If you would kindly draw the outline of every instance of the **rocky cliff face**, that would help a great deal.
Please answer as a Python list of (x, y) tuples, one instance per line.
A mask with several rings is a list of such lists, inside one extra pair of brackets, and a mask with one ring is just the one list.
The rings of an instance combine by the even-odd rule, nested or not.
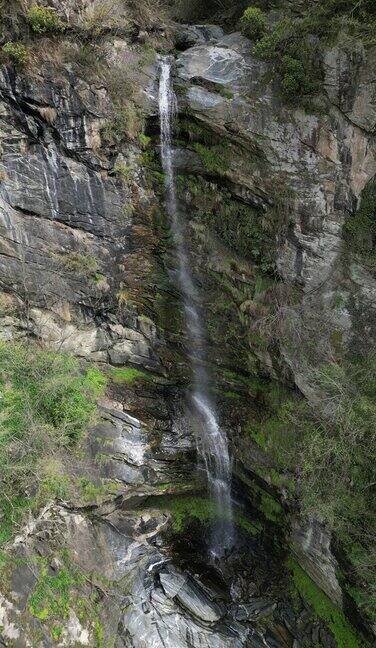
[[(174, 251), (165, 216), (158, 158), (157, 91), (158, 67), (155, 57), (119, 34), (105, 34), (109, 70), (137, 69), (137, 94), (130, 103), (145, 117), (145, 136), (129, 134), (130, 112), (114, 112), (113, 78), (103, 79), (69, 63), (43, 62), (38, 69), (21, 71), (9, 64), (1, 66), (0, 295), (0, 336), (5, 341), (29, 339), (108, 369), (130, 367), (141, 372), (138, 381), (113, 382), (99, 405), (99, 421), (89, 432), (80, 457), (73, 460), (75, 477), (89, 479), (92, 491), (52, 502), (26, 522), (6, 548), (0, 598), (0, 643), (5, 646), (183, 647), (361, 645), (340, 609), (370, 638), (371, 630), (343, 597), (338, 560), (331, 548), (330, 530), (319, 520), (301, 521), (287, 484), (289, 477), (245, 429), (271, 401), (271, 388), (320, 399), (306, 366), (318, 364), (330, 345), (365, 349), (373, 344), (375, 279), (355, 255), (345, 254), (342, 229), (347, 215), (354, 213), (363, 189), (376, 172), (372, 56), (359, 45), (333, 48), (325, 54), (325, 94), (310, 113), (282, 102), (268, 67), (253, 56), (250, 42), (238, 33), (225, 35), (219, 26), (178, 27), (174, 37), (179, 49), (175, 69), (179, 106), (175, 155), (181, 204), (190, 223), (192, 261), (205, 299), (211, 361), (222, 418), (233, 448), (238, 544), (222, 566), (208, 568), (204, 541), (213, 513), (201, 476), (195, 472), (195, 443), (184, 396), (190, 381), (179, 297), (174, 284)], [(326, 613), (315, 617), (310, 596), (303, 597), (306, 572), (326, 595)], [(301, 588), (292, 593), (290, 570), (300, 575)], [(305, 340), (314, 348), (313, 358), (299, 351)], [(290, 552), (296, 561), (291, 569), (283, 566)], [(119, 83), (123, 90), (130, 81), (122, 76)]]

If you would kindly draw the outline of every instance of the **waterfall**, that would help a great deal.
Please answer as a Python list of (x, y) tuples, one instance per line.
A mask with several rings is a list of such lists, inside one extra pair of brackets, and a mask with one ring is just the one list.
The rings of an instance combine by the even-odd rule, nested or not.
[(181, 215), (177, 198), (172, 146), (173, 125), (177, 104), (171, 77), (171, 59), (167, 57), (160, 60), (159, 106), (161, 135), (161, 158), (165, 179), (165, 195), (166, 207), (173, 233), (177, 257), (177, 282), (182, 295), (185, 317), (185, 331), (190, 353), (193, 382), (192, 407), (198, 424), (197, 439), (198, 453), (206, 473), (210, 494), (216, 507), (216, 521), (213, 525), (210, 550), (213, 557), (218, 558), (226, 554), (233, 545), (234, 539), (231, 494), (231, 465), (226, 434), (219, 425), (215, 405), (210, 393), (208, 372), (206, 368), (206, 344), (199, 295), (192, 275), (186, 243), (184, 220)]

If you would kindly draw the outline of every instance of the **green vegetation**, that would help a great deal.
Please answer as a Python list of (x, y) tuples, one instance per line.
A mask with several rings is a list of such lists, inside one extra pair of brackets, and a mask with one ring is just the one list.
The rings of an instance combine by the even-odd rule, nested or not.
[(244, 35), (253, 40), (259, 40), (264, 34), (266, 30), (267, 26), (267, 19), (265, 13), (261, 11), (258, 7), (248, 7), (244, 12), (240, 22), (241, 24), (242, 31)]
[(224, 193), (222, 202), (214, 211), (205, 213), (203, 221), (213, 228), (216, 233), (227, 246), (236, 253), (257, 263), (263, 272), (272, 272), (274, 268), (275, 246), (272, 238), (269, 233), (270, 223), (263, 219), (260, 210), (235, 200)]
[(168, 510), (172, 516), (172, 520), (173, 530), (177, 533), (181, 533), (189, 520), (195, 519), (204, 524), (213, 521), (216, 517), (217, 513), (215, 503), (210, 499), (202, 497), (162, 497), (153, 499), (153, 502), (162, 509)]
[(127, 164), (124, 162), (117, 162), (114, 166), (113, 171), (117, 176), (121, 178), (124, 183), (128, 183), (132, 178), (134, 174), (134, 170), (131, 165)]
[(18, 525), (22, 518), (24, 511), (30, 507), (30, 503), (29, 498), (18, 496), (9, 497), (7, 493), (0, 491), (0, 547), (10, 540), (13, 534), (14, 528)]
[(201, 159), (207, 172), (219, 175), (224, 175), (229, 168), (229, 148), (222, 145), (214, 145), (210, 147), (204, 145), (196, 141), (192, 146)]
[(100, 583), (100, 589), (107, 585), (107, 581), (94, 573), (87, 574), (79, 569), (74, 563), (68, 551), (64, 548), (53, 556), (55, 567), (51, 568), (51, 557), (36, 557), (29, 559), (28, 563), (33, 572), (37, 574), (37, 580), (33, 589), (28, 598), (28, 609), (31, 615), (47, 626), (53, 641), (60, 641), (65, 625), (73, 610), (82, 625), (89, 630), (97, 648), (104, 648), (104, 634), (99, 615), (99, 594), (96, 586)]
[[(351, 567), (352, 586), (350, 592), (360, 608), (372, 621), (376, 618), (376, 565), (374, 547), (374, 538), (376, 533), (374, 495), (375, 473), (373, 459), (376, 449), (376, 358), (372, 355), (367, 358), (355, 358), (344, 360), (341, 364), (332, 362), (307, 371), (309, 382), (320, 395), (320, 405), (311, 405), (304, 399), (287, 390), (274, 388), (272, 383), (263, 383), (251, 393), (255, 409), (246, 429), (256, 443), (273, 459), (274, 471), (265, 470), (261, 476), (272, 484), (286, 487), (291, 497), (298, 496), (303, 515), (321, 519), (334, 533), (348, 557)], [(271, 521), (277, 511), (273, 511), (268, 501), (261, 499), (258, 505)]]
[(344, 228), (345, 239), (347, 243), (348, 251), (356, 253), (361, 261), (371, 270), (376, 270), (376, 181), (372, 180), (365, 187), (361, 195), (361, 200), (359, 208), (355, 213), (346, 220)]
[[(275, 269), (276, 235), (285, 225), (285, 211), (281, 208), (264, 211), (260, 208), (248, 205), (234, 198), (226, 189), (218, 187), (203, 179), (191, 177), (184, 181), (190, 192), (194, 215), (200, 222), (208, 226), (223, 242), (228, 248), (240, 256), (251, 260), (257, 264), (261, 272), (273, 274)], [(211, 150), (196, 143), (194, 147), (199, 150), (204, 160), (203, 151), (207, 154), (205, 165), (209, 172), (219, 175), (226, 171), (226, 156), (211, 158)]]
[(252, 493), (253, 502), (263, 514), (268, 521), (275, 523), (280, 523), (283, 518), (283, 509), (280, 503), (275, 498), (262, 488), (253, 480), (250, 479), (243, 474), (242, 479), (249, 487)]
[(309, 37), (309, 34), (298, 28), (300, 24), (289, 18), (283, 17), (272, 30), (267, 32), (258, 42), (255, 47), (255, 53), (262, 59), (272, 61), (280, 75), (282, 92), (285, 98), (292, 100), (296, 97), (303, 97), (318, 91), (321, 85), (323, 76), (317, 47)]
[(121, 3), (117, 0), (103, 0), (95, 2), (91, 3), (82, 10), (80, 14), (80, 27), (89, 34), (92, 39), (98, 38), (106, 29), (119, 27), (122, 21), (121, 8), (122, 10)]
[(82, 477), (77, 480), (76, 487), (83, 502), (88, 503), (99, 502), (103, 499), (112, 495), (115, 495), (122, 491), (122, 484), (116, 482), (104, 481), (98, 485), (86, 477)]
[(311, 371), (309, 379), (321, 397), (320, 407), (309, 405), (307, 401), (297, 401), (285, 411), (285, 420), (295, 432), (296, 440), (290, 451), (290, 465), (296, 465), (297, 485), (304, 514), (316, 516), (333, 529), (352, 564), (352, 576), (365, 590), (357, 598), (361, 608), (372, 620), (376, 620), (376, 558), (374, 548), (374, 539), (376, 532), (376, 522), (374, 492), (375, 476), (374, 459), (376, 448), (376, 357), (371, 355), (366, 358), (356, 358), (338, 363), (331, 362)]
[(89, 277), (91, 276), (95, 278), (98, 273), (98, 261), (94, 256), (77, 252), (70, 251), (66, 253), (59, 255), (59, 259), (68, 272), (76, 274), (80, 276)]
[(48, 567), (45, 566), (41, 568), (37, 584), (33, 592), (29, 598), (29, 609), (31, 614), (42, 622), (52, 618), (60, 621), (69, 618), (69, 609), (71, 602), (72, 590), (83, 583), (83, 577), (71, 569), (65, 568), (60, 569), (57, 573), (52, 575)]
[(223, 85), (218, 84), (216, 91), (221, 95), (227, 99), (232, 99), (234, 96), (234, 94), (232, 90), (223, 86)]
[(132, 101), (125, 102), (118, 100), (114, 105), (114, 115), (107, 121), (102, 130), (102, 134), (104, 138), (109, 144), (118, 145), (125, 140), (137, 140), (142, 132), (143, 126), (143, 118), (141, 112)]
[(342, 611), (335, 607), (331, 601), (315, 584), (307, 574), (303, 571), (295, 560), (290, 559), (288, 565), (292, 573), (294, 584), (302, 599), (311, 606), (317, 616), (326, 623), (333, 634), (338, 648), (364, 648), (365, 644), (359, 637), (346, 619)]
[(64, 25), (54, 9), (50, 7), (46, 7), (38, 5), (34, 5), (27, 11), (27, 20), (32, 30), (33, 31), (38, 34), (57, 33), (64, 31)]
[(373, 0), (319, 0), (318, 2), (310, 3), (301, 18), (302, 24), (302, 28), (307, 32), (313, 33), (327, 42), (332, 43), (337, 36), (339, 31), (346, 31), (352, 36), (358, 37), (362, 38), (365, 44), (373, 44), (375, 40), (376, 7)]
[[(197, 142), (208, 147), (221, 145), (221, 142), (219, 136), (211, 130), (203, 125), (202, 123), (194, 121), (191, 119), (184, 119), (184, 118), (178, 121), (178, 136), (183, 139), (185, 144), (186, 141), (191, 142)], [(230, 93), (231, 91), (219, 84), (218, 91), (222, 90), (226, 92), (226, 89)]]
[(22, 67), (26, 65), (29, 59), (29, 51), (27, 47), (23, 43), (17, 42), (9, 42), (3, 45), (3, 52), (13, 61), (16, 66)]
[(271, 456), (279, 469), (292, 468), (293, 464), (290, 460), (296, 448), (297, 438), (296, 432), (289, 419), (289, 413), (299, 407), (300, 399), (294, 397), (293, 393), (277, 383), (266, 381), (259, 383), (259, 388), (253, 392), (257, 411), (246, 427), (247, 432), (259, 446)]
[(0, 506), (3, 514), (0, 524), (0, 539), (4, 542), (8, 540), (26, 505), (38, 504), (64, 492), (66, 481), (59, 459), (59, 453), (71, 451), (82, 436), (96, 412), (96, 398), (105, 391), (106, 379), (100, 371), (92, 367), (81, 373), (78, 361), (61, 353), (41, 350), (33, 345), (19, 345), (12, 343), (0, 343), (0, 381), (2, 396), (0, 403), (0, 460), (2, 467), (0, 485)]
[(145, 371), (132, 367), (126, 367), (122, 368), (115, 368), (111, 369), (110, 376), (114, 383), (118, 384), (122, 384), (131, 385), (138, 382), (150, 382), (153, 380), (153, 376)]
[(282, 93), (286, 99), (293, 101), (297, 98), (303, 99), (319, 91), (322, 87), (323, 73), (321, 65), (322, 50), (327, 45), (333, 43), (339, 31), (347, 32), (351, 36), (361, 37), (366, 44), (375, 43), (376, 7), (372, 0), (319, 0), (311, 3), (305, 3), (297, 9), (284, 6), (283, 15), (278, 22), (268, 28), (266, 15), (257, 6), (246, 9), (240, 21), (242, 32), (252, 40), (257, 41), (254, 48), (255, 54), (261, 58), (272, 62), (280, 76)]
[[(178, 533), (182, 533), (186, 525), (194, 519), (203, 524), (208, 524), (213, 522), (219, 515), (215, 502), (207, 498), (198, 496), (194, 497), (191, 496), (187, 497), (182, 496), (178, 497), (161, 496), (153, 498), (151, 503), (158, 508), (170, 512), (172, 517), (172, 527), (174, 532)], [(251, 535), (256, 535), (261, 529), (260, 523), (251, 521), (239, 512), (234, 521), (244, 530)]]
[(148, 148), (151, 142), (151, 137), (148, 136), (143, 133), (140, 133), (138, 139), (139, 143), (143, 149)]

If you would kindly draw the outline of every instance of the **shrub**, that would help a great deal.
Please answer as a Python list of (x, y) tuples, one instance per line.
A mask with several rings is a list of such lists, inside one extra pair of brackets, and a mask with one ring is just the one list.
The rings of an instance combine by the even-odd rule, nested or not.
[(151, 141), (151, 137), (148, 136), (143, 133), (140, 133), (138, 140), (141, 147), (141, 148), (145, 149), (149, 146)]
[(255, 54), (264, 60), (273, 61), (281, 78), (282, 93), (287, 98), (294, 99), (316, 91), (319, 87), (322, 77), (322, 72), (319, 53), (316, 46), (312, 44), (299, 23), (293, 21), (289, 18), (282, 18), (275, 26), (273, 30), (263, 36), (254, 47)]
[(54, 9), (37, 5), (33, 5), (29, 10), (27, 14), (27, 19), (32, 31), (38, 34), (53, 33), (62, 32), (64, 29), (64, 24), (56, 13)]
[(252, 40), (259, 40), (264, 34), (266, 30), (267, 26), (267, 21), (266, 16), (259, 8), (255, 7), (248, 7), (244, 12), (240, 22), (243, 34)]
[(294, 26), (292, 20), (286, 17), (280, 20), (274, 27), (273, 30), (265, 34), (257, 43), (254, 50), (256, 55), (265, 60), (273, 59), (281, 50), (286, 48), (287, 44), (290, 40), (293, 33)]
[[(10, 508), (7, 525), (9, 529), (20, 508), (20, 502), (32, 492), (36, 502), (43, 501), (43, 493), (51, 495), (51, 490), (60, 490), (65, 487), (64, 474), (59, 470), (52, 470), (51, 466), (60, 466), (59, 460), (53, 460), (60, 452), (69, 450), (79, 441), (96, 411), (96, 398), (105, 390), (106, 380), (99, 370), (93, 367), (82, 374), (77, 360), (64, 354), (41, 350), (34, 346), (0, 343), (0, 387), (1, 391), (0, 410), (0, 462), (2, 467), (0, 481), (0, 509), (4, 510), (4, 500)], [(43, 481), (48, 472), (48, 483), (44, 488)], [(3, 535), (1, 521), (0, 526), (0, 540)]]
[(74, 273), (80, 276), (89, 277), (97, 274), (98, 270), (98, 263), (97, 259), (93, 256), (72, 251), (58, 257), (61, 262), (68, 272)]
[(133, 102), (129, 102), (123, 105), (115, 105), (115, 112), (111, 119), (107, 121), (102, 130), (102, 134), (105, 140), (110, 144), (117, 145), (126, 140), (136, 140), (142, 131), (143, 127), (143, 117), (140, 111)]
[(21, 67), (25, 65), (28, 61), (29, 57), (29, 53), (27, 48), (24, 44), (16, 42), (7, 42), (3, 47), (3, 51), (16, 65)]
[(287, 96), (295, 96), (304, 94), (309, 90), (310, 86), (306, 75), (306, 71), (302, 61), (287, 55), (282, 58), (282, 74), (283, 72), (282, 85), (283, 93)]
[(114, 166), (113, 171), (124, 183), (128, 183), (132, 178), (134, 174), (134, 169), (131, 165), (121, 161), (118, 161)]
[(124, 4), (119, 0), (95, 0), (80, 13), (80, 26), (89, 33), (92, 38), (96, 38), (108, 29), (113, 29), (121, 25), (122, 9), (124, 12)]

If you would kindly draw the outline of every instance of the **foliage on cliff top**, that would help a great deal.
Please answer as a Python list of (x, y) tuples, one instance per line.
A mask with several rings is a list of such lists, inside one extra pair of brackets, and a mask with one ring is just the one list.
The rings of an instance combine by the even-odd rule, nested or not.
[[(267, 13), (263, 13), (259, 6), (252, 6), (245, 10), (240, 22), (243, 33), (255, 43), (254, 51), (257, 56), (273, 63), (281, 78), (282, 93), (288, 100), (309, 95), (319, 90), (323, 75), (321, 66), (322, 50), (325, 45), (334, 42), (339, 32), (343, 31), (363, 39), (366, 44), (375, 42), (376, 4), (368, 0), (320, 0), (314, 3), (306, 2), (292, 8), (281, 1), (279, 19), (275, 22), (274, 18), (269, 20)], [(263, 1), (255, 4), (265, 6)]]
[[(0, 461), (2, 468), (0, 480), (0, 506), (8, 529), (24, 506), (25, 501), (43, 497), (53, 484), (61, 485), (62, 474), (52, 478), (47, 472), (60, 452), (68, 451), (76, 445), (96, 412), (96, 399), (104, 390), (107, 381), (100, 371), (93, 367), (82, 373), (77, 360), (64, 354), (40, 349), (30, 344), (0, 343)], [(0, 539), (4, 529), (0, 528)], [(10, 533), (5, 533), (5, 540)]]

